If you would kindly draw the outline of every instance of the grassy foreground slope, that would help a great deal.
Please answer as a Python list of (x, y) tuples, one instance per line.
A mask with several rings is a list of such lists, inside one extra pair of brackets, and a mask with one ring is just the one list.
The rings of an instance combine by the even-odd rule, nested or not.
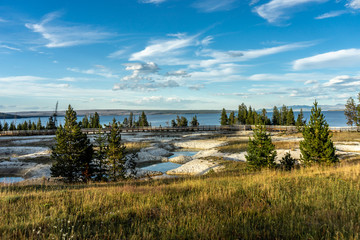
[(129, 182), (113, 184), (59, 186), (5, 186), (0, 188), (0, 239), (195, 239), (347, 239), (360, 239), (360, 165), (345, 163), (337, 167), (315, 167), (297, 170), (289, 173), (278, 171), (267, 171), (248, 173), (242, 170), (243, 163), (228, 163), (228, 172), (202, 177), (142, 182)]

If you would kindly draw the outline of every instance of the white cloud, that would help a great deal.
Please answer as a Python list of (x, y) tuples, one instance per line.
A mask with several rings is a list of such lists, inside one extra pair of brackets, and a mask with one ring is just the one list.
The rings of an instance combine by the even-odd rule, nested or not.
[(21, 49), (20, 49), (6, 45), (1, 45), (0, 43), (0, 48), (3, 48), (15, 51), (21, 51)]
[(150, 91), (148, 92), (156, 91), (161, 88), (174, 88), (179, 87), (179, 85), (176, 81), (172, 80), (170, 80), (162, 82), (149, 81), (145, 82), (141, 82), (138, 80), (136, 81), (132, 81), (122, 82), (114, 84), (113, 90), (124, 90), (143, 91)]
[(351, 88), (360, 86), (360, 76), (354, 76), (344, 75), (340, 75), (342, 76), (337, 76), (331, 79), (323, 85), (326, 87), (336, 87), (337, 89), (340, 87), (349, 87)]
[(126, 66), (125, 70), (132, 71), (137, 75), (140, 74), (146, 74), (155, 73), (159, 71), (160, 69), (156, 63), (152, 62), (147, 62), (149, 63), (131, 63), (123, 64)]
[(108, 55), (108, 58), (112, 58), (116, 59), (122, 58), (126, 57), (124, 56), (127, 51), (128, 50), (122, 49), (117, 51), (116, 51)]
[(67, 68), (68, 71), (72, 71), (73, 72), (87, 74), (92, 75), (96, 75), (101, 76), (107, 78), (119, 78), (119, 76), (115, 74), (109, 69), (105, 67), (100, 65), (96, 65), (95, 68), (85, 70), (81, 70), (77, 68)]
[(130, 61), (150, 61), (154, 58), (168, 57), (170, 55), (176, 55), (180, 54), (179, 50), (190, 46), (194, 46), (197, 44), (196, 39), (199, 35), (191, 36), (187, 37), (186, 35), (182, 34), (176, 34), (176, 38), (169, 39), (165, 40), (158, 40), (150, 42), (149, 46), (145, 47), (145, 49), (139, 52), (133, 53), (130, 58)]
[(200, 55), (212, 57), (212, 59), (203, 60), (200, 62), (200, 66), (205, 67), (209, 67), (215, 64), (231, 62), (238, 62), (245, 61), (262, 57), (279, 53), (298, 49), (308, 47), (315, 44), (310, 42), (306, 42), (304, 43), (296, 43), (283, 45), (275, 47), (259, 49), (248, 50), (240, 51), (225, 51), (227, 52), (206, 49), (200, 52)]
[(316, 55), (315, 56), (299, 59), (293, 62), (293, 69), (296, 70), (319, 69), (323, 68), (352, 67), (359, 66), (360, 62), (360, 49), (347, 49), (343, 50), (335, 51)]
[[(123, 64), (126, 66), (125, 70), (132, 71), (132, 74), (126, 76), (121, 79), (120, 83), (116, 83), (113, 88), (113, 90), (127, 90), (127, 89), (135, 91), (156, 91), (161, 88), (171, 88), (180, 87), (179, 83), (174, 80), (164, 78), (164, 76), (159, 75), (158, 72), (160, 70), (157, 64), (153, 62), (149, 62), (147, 63), (131, 63)], [(158, 78), (154, 81), (153, 78)]]
[(41, 34), (44, 39), (48, 42), (44, 45), (49, 48), (66, 47), (80, 45), (96, 43), (103, 41), (108, 38), (115, 35), (87, 25), (83, 26), (71, 24), (67, 24), (67, 26), (56, 26), (50, 23), (60, 17), (60, 12), (53, 12), (44, 16), (43, 20), (39, 23), (26, 23), (25, 26), (34, 32)]
[(345, 10), (340, 10), (338, 11), (333, 11), (326, 13), (323, 14), (317, 17), (314, 18), (317, 19), (319, 19), (317, 20), (323, 19), (335, 17), (342, 15), (348, 12)]
[(255, 7), (254, 10), (258, 15), (265, 19), (270, 23), (276, 23), (282, 20), (288, 19), (292, 12), (297, 11), (299, 10), (299, 6), (312, 3), (321, 3), (329, 1), (327, 0), (271, 0), (271, 1), (265, 4)]
[(346, 5), (347, 7), (355, 9), (360, 9), (360, 0), (349, 0), (349, 1)]
[(206, 12), (225, 11), (233, 9), (235, 6), (236, 0), (220, 0), (222, 1), (216, 0), (197, 0), (193, 5), (193, 7), (197, 8), (202, 11), (205, 12)]
[(166, 75), (167, 76), (184, 77), (190, 77), (190, 74), (188, 73), (184, 70), (177, 70), (179, 71), (175, 71), (167, 72)]
[(159, 4), (164, 2), (168, 0), (143, 0), (140, 2), (144, 3), (148, 3)]
[(34, 76), (11, 76), (7, 77), (0, 77), (0, 82), (30, 82), (37, 81), (46, 80), (46, 78)]
[(4, 23), (8, 21), (2, 18), (0, 18), (0, 22), (3, 22)]
[(318, 80), (326, 80), (330, 77), (329, 76), (324, 74), (308, 73), (287, 73), (283, 74), (255, 74), (248, 77), (248, 80), (255, 81), (286, 81), (290, 82), (292, 81), (301, 82), (305, 82), (305, 84), (309, 84), (311, 82), (313, 83)]

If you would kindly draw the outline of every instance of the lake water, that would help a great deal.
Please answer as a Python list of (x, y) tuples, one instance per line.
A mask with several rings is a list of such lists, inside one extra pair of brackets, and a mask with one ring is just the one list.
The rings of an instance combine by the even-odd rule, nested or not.
[[(346, 126), (346, 119), (343, 111), (323, 111), (326, 120), (331, 127), (342, 127)], [(175, 114), (156, 114), (152, 115), (147, 115), (148, 120), (152, 126), (171, 126), (171, 120), (176, 119), (177, 115)], [(220, 125), (220, 113), (203, 113), (201, 114), (196, 114), (200, 125)], [(114, 117), (118, 121), (123, 122), (124, 118), (129, 116), (123, 115), (120, 116), (100, 116), (100, 124), (109, 124)], [(9, 123), (14, 122), (17, 124), (30, 120), (36, 123), (38, 120), (38, 118), (22, 118), (20, 119), (5, 119), (2, 121), (2, 125), (5, 121)], [(189, 123), (195, 114), (185, 114), (181, 115), (188, 119)], [(308, 112), (304, 112), (304, 119), (309, 120), (311, 112), (307, 111)], [(42, 124), (45, 125), (48, 120), (48, 117), (41, 117)], [(64, 117), (58, 117), (58, 123), (64, 124)], [(294, 112), (295, 121), (299, 112)], [(272, 114), (271, 112), (267, 114), (271, 120)], [(82, 120), (83, 116), (78, 116), (78, 121)], [(138, 119), (138, 116), (135, 117)]]
[[(177, 168), (181, 166), (181, 164), (178, 164), (170, 162), (164, 162), (166, 163), (161, 163), (149, 165), (150, 166), (142, 167), (141, 169), (153, 171), (159, 171), (164, 173), (170, 170)], [(176, 157), (181, 155), (188, 156), (192, 156), (196, 154), (198, 152), (183, 151), (179, 151), (177, 152), (173, 152), (174, 156), (173, 154), (170, 158)]]
[(20, 177), (4, 177), (0, 178), (0, 183), (14, 183), (19, 182), (24, 180), (24, 178)]
[(178, 164), (170, 162), (164, 162), (166, 163), (162, 163), (154, 164), (146, 167), (140, 168), (144, 170), (155, 171), (159, 171), (164, 173), (170, 170), (177, 168), (181, 166), (181, 164)]

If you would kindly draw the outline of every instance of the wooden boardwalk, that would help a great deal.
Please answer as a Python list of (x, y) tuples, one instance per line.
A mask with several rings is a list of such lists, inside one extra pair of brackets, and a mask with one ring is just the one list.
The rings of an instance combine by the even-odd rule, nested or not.
[[(230, 126), (208, 125), (202, 125), (204, 126), (190, 127), (144, 127), (124, 128), (120, 129), (125, 133), (146, 132), (202, 132), (209, 131), (207, 132), (222, 131), (250, 131), (254, 129), (256, 125), (238, 125)], [(56, 130), (15, 130), (13, 131), (0, 131), (0, 136), (22, 136), (45, 135), (55, 135)], [(281, 126), (267, 125), (266, 130), (270, 132), (288, 132), (293, 133), (298, 131), (295, 126)], [(330, 127), (330, 130), (334, 132), (360, 132), (360, 127)], [(99, 129), (81, 129), (82, 132), (90, 135), (99, 133)], [(103, 133), (109, 133), (111, 129), (109, 128), (102, 128), (101, 131)]]

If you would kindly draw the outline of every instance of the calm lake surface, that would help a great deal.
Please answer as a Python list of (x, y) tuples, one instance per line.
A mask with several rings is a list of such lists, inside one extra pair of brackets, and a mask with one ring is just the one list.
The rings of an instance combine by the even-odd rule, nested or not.
[(14, 183), (19, 182), (24, 180), (24, 178), (20, 177), (4, 177), (0, 178), (0, 183)]
[[(326, 120), (331, 127), (342, 127), (346, 126), (346, 119), (343, 111), (323, 111)], [(147, 115), (148, 120), (152, 126), (171, 126), (171, 119), (176, 119), (177, 115), (175, 114), (155, 114), (153, 115)], [(214, 113), (204, 113), (200, 114), (196, 114), (200, 125), (220, 125), (220, 114)], [(118, 121), (123, 122), (124, 118), (129, 116), (123, 115), (120, 116), (100, 116), (100, 124), (109, 124), (114, 117)], [(7, 119), (2, 120), (2, 125), (5, 121), (9, 123), (14, 122), (17, 124), (16, 125), (25, 121), (31, 121), (36, 123), (38, 120), (37, 116), (36, 118)], [(184, 114), (182, 115), (188, 119), (189, 123), (195, 114)], [(304, 112), (304, 119), (309, 120), (311, 111), (307, 111), (309, 112)], [(48, 120), (48, 117), (41, 117), (42, 124), (45, 125)], [(64, 117), (58, 117), (58, 123), (64, 124)], [(294, 112), (295, 121), (299, 112)], [(270, 112), (266, 115), (271, 119), (272, 113)], [(78, 121), (82, 120), (83, 116), (78, 116)], [(138, 119), (138, 116), (135, 117)]]

